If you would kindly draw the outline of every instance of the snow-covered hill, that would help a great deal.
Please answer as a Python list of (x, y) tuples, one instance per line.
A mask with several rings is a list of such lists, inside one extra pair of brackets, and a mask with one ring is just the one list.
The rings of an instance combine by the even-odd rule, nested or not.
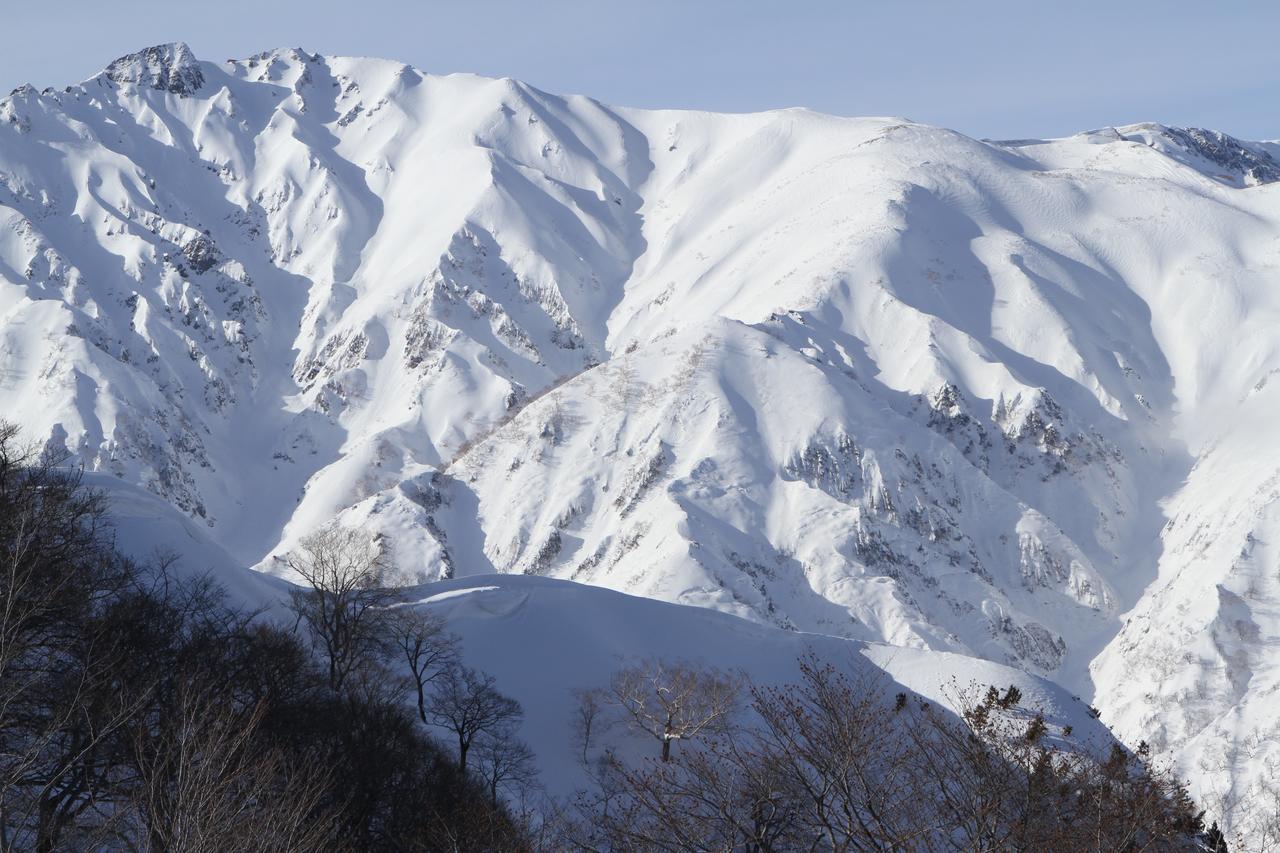
[(87, 467), (143, 487), (187, 515), (235, 559), (271, 571), (299, 536), (335, 520), (380, 532), (407, 583), (493, 572), (547, 575), (730, 612), (774, 626), (984, 657), (1050, 677), (1097, 706), (1122, 735), (1175, 755), (1215, 807), (1228, 809), (1280, 761), (1273, 693), (1280, 687), (1280, 558), (1268, 543), (1279, 535), (1280, 462), (1267, 430), (1280, 412), (1280, 145), (1146, 123), (1055, 140), (983, 141), (898, 119), (842, 119), (795, 110), (748, 115), (629, 110), (474, 76), (431, 77), (399, 63), (280, 50), (229, 63), (200, 62), (181, 44), (127, 55), (87, 82), (57, 90), (22, 88), (0, 102), (0, 412), (39, 439), (70, 448)]
[[(1009, 667), (969, 657), (785, 631), (723, 614), (620, 594), (609, 590), (547, 578), (493, 575), (453, 580), (405, 590), (411, 601), (443, 617), (461, 639), (461, 649), (467, 663), (493, 675), (499, 687), (519, 701), (525, 711), (521, 735), (535, 750), (543, 786), (552, 795), (565, 800), (593, 784), (575, 746), (573, 722), (581, 691), (606, 688), (617, 668), (651, 658), (745, 674), (757, 687), (798, 683), (800, 659), (812, 657), (848, 676), (853, 683), (879, 690), (886, 699), (901, 691), (948, 709), (965, 691), (980, 693), (987, 685), (1015, 686), (1022, 692), (1022, 715), (1030, 708), (1042, 709), (1055, 743), (1105, 755), (1114, 740), (1106, 728), (1089, 714), (1087, 705), (1052, 682)], [(638, 755), (650, 755), (651, 744), (638, 738), (634, 742), (615, 744), (614, 749), (634, 748)], [(1072, 729), (1069, 739), (1059, 735), (1065, 725)], [(613, 731), (610, 738), (625, 739), (624, 732)]]
[(192, 520), (152, 493), (113, 476), (88, 472), (82, 479), (83, 486), (105, 495), (112, 540), (119, 551), (144, 566), (163, 566), (177, 582), (190, 582), (204, 578), (212, 579), (225, 594), (227, 605), (241, 610), (259, 612), (272, 618), (285, 619), (292, 616), (286, 605), (288, 592), (294, 587), (288, 581), (247, 569), (211, 538), (207, 529)]

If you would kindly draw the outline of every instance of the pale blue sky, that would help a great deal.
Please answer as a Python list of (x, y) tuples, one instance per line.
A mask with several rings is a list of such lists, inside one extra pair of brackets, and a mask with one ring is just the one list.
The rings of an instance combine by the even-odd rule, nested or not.
[(402, 60), (431, 72), (467, 71), (516, 77), (551, 92), (588, 94), (612, 104), (739, 111), (798, 105), (844, 115), (901, 115), (987, 137), (1054, 136), (1091, 128), (1146, 120), (1210, 127), (1252, 139), (1280, 137), (1280, 2), (1111, 0), (1107, 2), (884, 0), (792, 0), (785, 2), (698, 0), (472, 0), (466, 3), (395, 0), (206, 0), (197, 4), (171, 0), (0, 0), (0, 26), (6, 34), (0, 56), (0, 87), (5, 91), (22, 82), (58, 86), (88, 77), (117, 56), (157, 42), (184, 40), (203, 59), (220, 60), (287, 45), (330, 54), (370, 55)]

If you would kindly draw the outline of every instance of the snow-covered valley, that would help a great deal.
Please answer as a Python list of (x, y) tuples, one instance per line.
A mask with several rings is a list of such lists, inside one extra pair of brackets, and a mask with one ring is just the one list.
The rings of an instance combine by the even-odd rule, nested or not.
[(743, 115), (629, 110), (472, 75), (429, 76), (400, 63), (280, 50), (228, 63), (200, 62), (181, 44), (125, 56), (93, 79), (61, 89), (20, 89), (0, 102), (0, 417), (19, 423), (30, 438), (65, 448), (141, 506), (149, 490), (217, 548), (216, 562), (281, 573), (281, 557), (306, 534), (335, 521), (378, 532), (405, 585), (495, 573), (537, 575), (722, 611), (766, 626), (984, 659), (1051, 679), (1098, 708), (1117, 734), (1177, 759), (1204, 804), (1223, 816), (1280, 777), (1280, 552), (1280, 462), (1268, 428), (1280, 413), (1280, 145), (1145, 123), (1054, 140), (982, 141), (900, 119), (845, 119), (796, 110)]

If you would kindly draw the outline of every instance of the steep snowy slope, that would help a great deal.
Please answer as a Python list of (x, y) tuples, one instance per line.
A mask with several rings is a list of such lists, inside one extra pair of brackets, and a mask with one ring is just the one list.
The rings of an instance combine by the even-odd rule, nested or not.
[(379, 533), (407, 583), (492, 572), (548, 575), (726, 611), (775, 626), (984, 657), (1051, 677), (1098, 706), (1122, 734), (1177, 755), (1225, 813), (1280, 760), (1280, 733), (1267, 705), (1280, 677), (1280, 590), (1271, 542), (1280, 457), (1269, 446), (1280, 371), (1280, 173), (1276, 145), (1145, 123), (1048, 141), (985, 142), (897, 119), (841, 119), (792, 110), (743, 116), (612, 109), (586, 98), (552, 96), (511, 80), (428, 76), (398, 63), (280, 51), (217, 65), (170, 44), (125, 57), (85, 83), (60, 90), (19, 89), (0, 103), (0, 411), (35, 437), (72, 449), (88, 468), (140, 485), (188, 515), (237, 560), (271, 571), (299, 536), (335, 520)]
[(225, 592), (227, 605), (284, 619), (289, 613), (285, 605), (290, 584), (284, 580), (247, 569), (210, 538), (207, 530), (152, 493), (110, 475), (87, 473), (83, 479), (83, 485), (106, 495), (112, 538), (122, 553), (145, 565), (165, 564), (174, 577), (180, 580), (209, 579)]

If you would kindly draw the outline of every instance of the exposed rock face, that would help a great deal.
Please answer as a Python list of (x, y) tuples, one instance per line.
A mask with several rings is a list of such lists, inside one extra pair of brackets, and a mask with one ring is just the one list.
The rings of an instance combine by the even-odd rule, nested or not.
[(183, 96), (194, 95), (204, 83), (204, 77), (198, 62), (186, 44), (175, 43), (150, 47), (115, 60), (103, 71), (107, 78), (119, 84), (134, 84)]
[(1184, 147), (1199, 154), (1228, 171), (1240, 174), (1248, 185), (1260, 185), (1280, 180), (1280, 167), (1269, 153), (1248, 147), (1239, 140), (1222, 132), (1195, 128), (1171, 128), (1166, 128), (1166, 133)]

